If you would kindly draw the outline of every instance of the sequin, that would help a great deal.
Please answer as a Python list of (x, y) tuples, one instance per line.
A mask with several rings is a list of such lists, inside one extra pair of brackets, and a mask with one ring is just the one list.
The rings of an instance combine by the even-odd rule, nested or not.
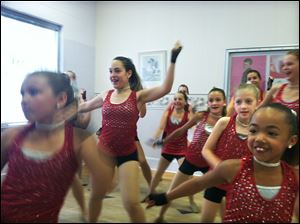
[[(235, 122), (237, 114), (234, 114), (230, 119), (220, 138), (217, 143), (215, 150), (215, 155), (221, 159), (221, 160), (236, 159), (240, 159), (251, 154), (250, 150), (248, 148), (247, 143), (247, 139), (240, 139), (236, 131), (236, 122)], [(226, 191), (227, 188), (227, 184), (222, 184), (217, 186), (218, 188)]]
[(203, 119), (198, 123), (194, 132), (192, 141), (188, 147), (185, 157), (190, 163), (200, 168), (207, 167), (209, 166), (205, 159), (203, 158), (202, 154), (202, 150), (205, 143), (208, 137), (207, 133), (205, 131), (205, 127), (209, 113), (207, 111), (204, 115)]
[[(184, 155), (187, 148), (187, 131), (180, 136), (180, 137), (170, 140), (167, 144), (166, 143), (162, 149), (162, 153), (164, 153), (172, 155)], [(184, 115), (180, 122), (177, 124), (172, 123), (171, 118), (172, 112), (174, 111), (174, 107), (171, 107), (168, 112), (167, 121), (166, 126), (164, 130), (165, 131), (167, 136), (171, 134), (172, 132), (181, 127), (188, 122), (188, 111), (184, 112)]]
[(30, 125), (21, 132), (16, 138), (15, 142), (9, 150), (8, 170), (7, 175), (3, 183), (1, 190), (1, 222), (39, 223), (50, 222), (57, 222), (60, 209), (61, 208), (68, 190), (73, 180), (76, 171), (78, 167), (77, 159), (73, 147), (73, 129), (70, 125), (66, 125), (65, 132), (65, 141), (62, 149), (50, 159), (48, 159), (43, 162), (30, 159), (25, 156), (21, 151), (21, 147), (23, 140), (29, 131), (33, 129), (35, 125)]
[(136, 125), (139, 116), (139, 112), (137, 107), (136, 96), (136, 92), (132, 91), (127, 100), (122, 103), (118, 104), (113, 104), (109, 101), (114, 90), (110, 90), (107, 95), (104, 101), (102, 109), (102, 129), (99, 143), (100, 149), (105, 151), (109, 154), (113, 156), (125, 156), (130, 154), (136, 151), (135, 139), (137, 126)]
[[(235, 178), (227, 192), (226, 203), (226, 211), (223, 222), (234, 222), (239, 223), (243, 222), (250, 223), (287, 223), (291, 222), (293, 211), (293, 206), (295, 202), (298, 190), (298, 185), (296, 176), (292, 168), (288, 166), (285, 162), (282, 162), (284, 177), (281, 188), (277, 195), (271, 200), (267, 200), (260, 196), (255, 184), (253, 166), (253, 157), (250, 156), (243, 160), (242, 167), (239, 174)], [(244, 186), (251, 186), (251, 188), (247, 188)], [(286, 189), (288, 185), (290, 189)]]
[(287, 102), (283, 100), (282, 95), (282, 94), (284, 90), (287, 86), (287, 82), (286, 84), (283, 84), (279, 89), (276, 95), (273, 99), (272, 102), (276, 102), (281, 104), (289, 108), (297, 113), (297, 117), (299, 118), (299, 99), (296, 100), (291, 102)]

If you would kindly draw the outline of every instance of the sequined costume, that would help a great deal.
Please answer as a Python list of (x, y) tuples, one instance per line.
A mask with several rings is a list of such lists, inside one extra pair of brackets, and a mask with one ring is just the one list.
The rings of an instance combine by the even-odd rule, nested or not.
[(291, 102), (287, 102), (282, 99), (282, 94), (285, 88), (287, 87), (287, 83), (286, 83), (282, 85), (281, 85), (277, 93), (273, 98), (272, 102), (276, 102), (281, 104), (293, 110), (297, 113), (297, 117), (299, 118), (299, 99), (296, 100)]
[[(222, 160), (233, 159), (240, 159), (244, 157), (252, 154), (249, 149), (247, 145), (247, 138), (243, 139), (241, 139), (236, 131), (236, 120), (237, 114), (233, 116), (232, 115), (229, 122), (227, 126), (224, 130), (218, 142), (217, 143), (215, 151), (215, 155), (218, 157)], [(219, 188), (223, 190), (226, 190), (226, 184), (217, 186)]]
[(205, 159), (203, 157), (201, 152), (204, 145), (209, 135), (205, 132), (205, 127), (209, 113), (210, 112), (205, 112), (204, 116), (202, 119), (198, 124), (194, 132), (192, 141), (186, 151), (185, 159), (189, 161), (192, 164), (198, 167), (207, 167), (209, 166)]
[(71, 125), (66, 124), (65, 129), (65, 140), (62, 149), (54, 155), (46, 159), (40, 160), (36, 160), (26, 157), (21, 148), (23, 140), (27, 134), (35, 128), (35, 124), (31, 124), (18, 134), (8, 151), (9, 155), (8, 164), (8, 172), (1, 189), (1, 222), (41, 223), (47, 222), (52, 223), (58, 222), (58, 216), (66, 195), (73, 180), (78, 167), (77, 159), (73, 147), (73, 129)]
[(107, 95), (104, 101), (102, 109), (102, 129), (99, 142), (100, 148), (112, 156), (126, 156), (136, 151), (135, 139), (137, 126), (136, 124), (138, 120), (139, 116), (139, 112), (137, 107), (136, 96), (136, 92), (132, 91), (126, 101), (119, 104), (114, 104), (109, 101), (114, 90), (110, 90)]
[(267, 200), (262, 197), (258, 191), (255, 183), (253, 163), (253, 157), (250, 156), (242, 159), (242, 165), (238, 174), (236, 175), (227, 192), (226, 201), (226, 210), (223, 222), (248, 223), (290, 223), (292, 220), (293, 210), (297, 194), (299, 190), (298, 181), (294, 170), (286, 163), (282, 161), (281, 166), (283, 170), (283, 175), (284, 175), (280, 190), (276, 196), (272, 200)]
[[(175, 139), (171, 140), (166, 144), (164, 146), (162, 149), (162, 153), (174, 155), (185, 155), (185, 151), (187, 148), (187, 131), (179, 137)], [(188, 116), (189, 112), (187, 111), (185, 111), (183, 116), (181, 120), (178, 124), (174, 124), (171, 120), (171, 116), (174, 109), (174, 107), (173, 107), (168, 110), (167, 122), (166, 126), (164, 130), (165, 131), (167, 136), (173, 132), (175, 130), (181, 127), (188, 122)]]

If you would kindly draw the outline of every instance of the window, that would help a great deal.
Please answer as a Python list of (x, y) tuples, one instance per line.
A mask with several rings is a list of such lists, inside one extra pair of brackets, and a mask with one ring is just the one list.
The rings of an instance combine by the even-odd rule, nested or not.
[(59, 71), (59, 39), (61, 27), (60, 25), (54, 24), (1, 6), (1, 128), (4, 128), (10, 125), (16, 125), (20, 123), (26, 123), (26, 119), (23, 114), (21, 106), (21, 96), (20, 91), (21, 85), (26, 75), (37, 70)]

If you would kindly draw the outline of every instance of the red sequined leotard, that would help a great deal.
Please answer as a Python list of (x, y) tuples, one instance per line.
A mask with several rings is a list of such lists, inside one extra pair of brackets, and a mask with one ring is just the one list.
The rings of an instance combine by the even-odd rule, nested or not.
[(297, 194), (299, 190), (298, 180), (294, 171), (287, 163), (281, 161), (281, 165), (284, 177), (279, 191), (275, 197), (270, 200), (264, 199), (260, 194), (256, 186), (255, 182), (253, 164), (253, 156), (246, 157), (248, 158), (243, 158), (241, 168), (228, 189), (226, 199), (226, 211), (223, 222), (246, 223), (290, 223), (292, 220), (293, 210)]
[(73, 129), (71, 125), (66, 124), (65, 129), (65, 140), (62, 149), (57, 153), (49, 158), (41, 160), (35, 160), (25, 156), (21, 148), (23, 140), (27, 134), (35, 128), (34, 123), (20, 132), (8, 151), (9, 155), (8, 166), (8, 172), (1, 189), (1, 222), (41, 223), (54, 223), (58, 222), (58, 216), (66, 195), (73, 180), (78, 167), (77, 159), (73, 147)]
[[(184, 134), (179, 137), (175, 139), (171, 140), (166, 144), (164, 146), (162, 149), (162, 153), (164, 153), (172, 155), (185, 155), (185, 151), (187, 147), (187, 130)], [(178, 128), (182, 127), (184, 125), (188, 122), (188, 118), (189, 112), (187, 111), (185, 111), (183, 117), (180, 122), (179, 124), (173, 124), (171, 120), (172, 113), (174, 109), (174, 107), (173, 107), (169, 109), (168, 117), (167, 118), (167, 124), (164, 131), (166, 132), (166, 137)]]
[[(247, 138), (245, 139), (241, 139), (238, 135), (236, 131), (236, 118), (237, 114), (233, 116), (232, 116), (227, 126), (224, 130), (216, 146), (215, 153), (215, 155), (221, 159), (221, 160), (234, 159), (240, 159), (244, 157), (252, 154), (248, 148), (247, 143)], [(221, 189), (226, 190), (226, 184), (224, 184), (217, 186), (217, 187)]]
[(291, 102), (287, 102), (282, 99), (282, 95), (283, 91), (287, 86), (287, 83), (286, 83), (282, 85), (281, 85), (277, 93), (273, 99), (272, 102), (276, 102), (281, 104), (293, 110), (297, 113), (297, 117), (299, 118), (299, 99), (296, 100)]
[(135, 139), (137, 126), (136, 124), (138, 120), (139, 116), (139, 112), (137, 107), (136, 96), (136, 92), (134, 91), (131, 92), (127, 100), (119, 104), (114, 104), (109, 101), (114, 90), (110, 90), (107, 95), (104, 101), (102, 109), (102, 130), (99, 143), (100, 144), (100, 148), (112, 156), (126, 156), (136, 151)]
[(201, 152), (204, 145), (209, 135), (205, 132), (205, 127), (209, 113), (210, 112), (206, 112), (203, 118), (199, 123), (196, 128), (194, 132), (192, 141), (187, 149), (185, 157), (186, 161), (187, 160), (192, 164), (200, 168), (209, 166), (206, 161), (203, 157)]
[[(185, 155), (185, 151), (187, 148), (187, 131), (179, 137), (175, 139), (171, 140), (166, 144), (164, 146), (162, 149), (162, 153), (164, 153), (174, 155)], [(173, 132), (175, 130), (181, 127), (188, 122), (188, 116), (189, 112), (185, 111), (183, 117), (180, 122), (181, 123), (177, 124), (172, 123), (171, 118), (172, 113), (174, 109), (174, 107), (173, 107), (169, 109), (169, 110), (167, 118), (167, 124), (164, 131), (166, 132), (166, 136), (167, 136)]]

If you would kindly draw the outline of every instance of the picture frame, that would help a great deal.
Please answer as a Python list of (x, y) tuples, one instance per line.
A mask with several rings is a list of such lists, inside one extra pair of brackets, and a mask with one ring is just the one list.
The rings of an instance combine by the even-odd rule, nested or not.
[(161, 85), (165, 77), (166, 73), (166, 65), (167, 51), (165, 50), (162, 50), (158, 51), (153, 51), (143, 52), (139, 53), (139, 72), (141, 79), (142, 84), (144, 88), (150, 88), (156, 86)]
[[(206, 111), (208, 106), (207, 105), (208, 98), (208, 94), (189, 94), (188, 97), (188, 103), (191, 104), (194, 111)], [(161, 98), (151, 102), (147, 103), (147, 107), (151, 108), (152, 109), (165, 109), (171, 103), (173, 99), (175, 94), (170, 94), (166, 95)]]
[(282, 60), (288, 51), (295, 49), (299, 49), (299, 45), (287, 45), (283, 46), (262, 47), (254, 48), (234, 48), (226, 50), (225, 63), (225, 75), (224, 79), (225, 87), (224, 89), (226, 92), (228, 100), (233, 96), (236, 89), (240, 84), (246, 82), (246, 75), (247, 69), (253, 69), (258, 71), (261, 75), (262, 80), (261, 89), (265, 91), (267, 90), (267, 81), (271, 75), (274, 79), (273, 84), (278, 83), (282, 83), (286, 82), (285, 75), (279, 70), (282, 64)]

